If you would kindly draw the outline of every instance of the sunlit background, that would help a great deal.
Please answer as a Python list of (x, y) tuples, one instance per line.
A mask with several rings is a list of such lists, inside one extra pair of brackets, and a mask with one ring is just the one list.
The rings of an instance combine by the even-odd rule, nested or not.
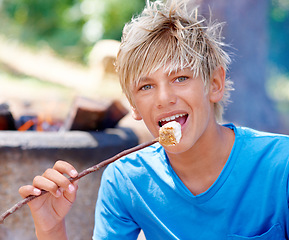
[[(46, 118), (53, 118), (60, 122), (65, 118), (73, 100), (77, 96), (86, 96), (92, 98), (104, 97), (105, 98), (122, 97), (115, 74), (98, 74), (100, 62), (105, 51), (112, 51), (118, 45), (100, 45), (92, 55), (92, 50), (100, 41), (105, 39), (120, 40), (122, 29), (125, 23), (130, 20), (131, 16), (140, 12), (145, 4), (145, 0), (51, 0), (47, 1), (29, 0), (0, 0), (0, 103), (7, 103), (16, 119), (21, 116), (32, 112)], [(261, 82), (264, 86), (265, 93), (273, 104), (274, 112), (264, 114), (277, 114), (281, 116), (282, 128), (259, 126), (263, 130), (289, 132), (289, 57), (289, 0), (283, 0), (261, 1), (255, 1), (266, 13), (265, 17), (256, 11), (252, 22), (256, 21), (266, 34), (266, 45), (263, 50), (266, 63), (262, 68), (254, 69), (254, 72), (266, 72), (265, 77)], [(213, 4), (212, 10), (217, 14), (228, 13), (220, 19), (227, 22), (224, 33), (231, 34), (226, 30), (234, 20), (229, 13), (234, 8), (242, 7), (246, 9), (241, 18), (246, 19), (246, 11), (254, 11), (254, 7), (249, 0), (242, 0), (243, 7), (233, 3), (228, 5), (226, 1), (198, 0), (203, 9), (208, 9), (207, 5)], [(239, 111), (239, 116), (235, 118), (230, 114), (225, 115), (226, 120), (258, 128), (258, 119), (253, 123), (246, 119), (245, 115), (252, 119), (252, 115), (246, 114), (246, 109), (252, 108), (252, 103), (248, 102), (243, 111)], [(242, 49), (238, 49), (232, 36), (225, 36), (233, 48), (233, 64), (241, 64), (237, 56), (243, 56)], [(228, 113), (232, 109), (238, 109), (239, 105), (233, 94), (233, 103), (228, 108)], [(265, 109), (268, 104), (260, 99), (257, 105), (259, 109)], [(250, 33), (249, 31), (246, 44), (251, 45)], [(239, 21), (233, 25), (237, 30), (236, 24), (242, 27), (243, 21)], [(261, 87), (255, 86), (257, 91), (263, 91)], [(246, 77), (240, 88), (246, 85)], [(238, 115), (238, 111), (233, 113), (234, 117)]]

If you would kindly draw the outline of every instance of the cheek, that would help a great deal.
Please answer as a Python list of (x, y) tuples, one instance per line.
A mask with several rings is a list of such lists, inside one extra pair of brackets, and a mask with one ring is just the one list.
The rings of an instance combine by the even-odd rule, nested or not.
[(135, 104), (137, 110), (133, 111), (134, 117), (134, 119), (139, 120), (143, 120), (143, 121), (148, 128), (152, 124), (151, 121), (151, 117), (152, 113), (151, 108), (147, 103), (147, 101), (142, 101), (144, 102), (136, 103), (136, 106)]
[(193, 107), (198, 108), (202, 108), (208, 105), (209, 101), (209, 97), (208, 94), (205, 93), (200, 91), (188, 91), (188, 92), (184, 94), (181, 96), (180, 97), (186, 101)]
[[(193, 116), (192, 116), (195, 122), (198, 118), (201, 121), (205, 122), (207, 118), (209, 118), (210, 113), (213, 108), (208, 95), (195, 93), (196, 94), (192, 94), (192, 92), (190, 97), (189, 95), (187, 99), (191, 102), (188, 102), (186, 103), (190, 105)], [(196, 124), (200, 124), (200, 122), (196, 122)]]
[(141, 95), (141, 93), (139, 96), (134, 99), (135, 105), (141, 115), (145, 117), (145, 113), (146, 115), (148, 111), (149, 113), (150, 111), (153, 107), (155, 103), (154, 99), (154, 95), (143, 95), (145, 94)]

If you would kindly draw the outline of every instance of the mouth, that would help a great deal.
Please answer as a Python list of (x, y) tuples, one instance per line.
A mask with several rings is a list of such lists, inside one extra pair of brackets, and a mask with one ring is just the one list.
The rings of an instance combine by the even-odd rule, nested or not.
[(159, 127), (161, 127), (167, 123), (173, 121), (175, 121), (181, 124), (182, 126), (185, 123), (188, 117), (188, 114), (177, 114), (175, 115), (161, 119), (158, 123)]

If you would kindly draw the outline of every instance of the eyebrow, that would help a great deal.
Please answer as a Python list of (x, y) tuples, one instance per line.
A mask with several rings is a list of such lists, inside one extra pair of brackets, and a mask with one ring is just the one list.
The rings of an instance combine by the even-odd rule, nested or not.
[(137, 86), (141, 84), (146, 84), (148, 82), (153, 80), (153, 78), (146, 76), (142, 77), (141, 76), (138, 80), (138, 81), (135, 82), (135, 86)]
[(151, 80), (151, 78), (149, 77), (140, 77), (138, 81), (137, 80), (138, 83), (143, 82), (145, 82)]

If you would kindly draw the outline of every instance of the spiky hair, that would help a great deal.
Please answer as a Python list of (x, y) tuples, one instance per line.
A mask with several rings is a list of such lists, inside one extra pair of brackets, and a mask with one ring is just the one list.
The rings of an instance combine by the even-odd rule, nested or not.
[[(166, 2), (158, 1), (153, 2), (147, 1), (146, 6), (141, 14), (132, 18), (131, 22), (127, 23), (123, 30), (123, 34), (119, 52), (116, 61), (116, 69), (119, 75), (121, 86), (132, 106), (134, 106), (133, 100), (131, 94), (131, 88), (133, 84), (137, 84), (140, 78), (153, 72), (165, 66), (167, 71), (171, 72), (186, 68), (190, 68), (194, 73), (195, 77), (200, 76), (207, 87), (213, 72), (216, 68), (222, 66), (226, 71), (230, 62), (230, 57), (223, 49), (225, 45), (221, 34), (223, 23), (214, 22), (198, 15), (198, 6), (188, 7), (188, 1), (181, 0), (171, 0)], [(215, 104), (215, 114), (218, 121), (222, 120), (223, 107), (228, 102), (232, 83), (227, 79), (225, 85), (225, 91), (223, 99), (219, 102)], [(189, 4), (192, 5), (192, 0)]]

